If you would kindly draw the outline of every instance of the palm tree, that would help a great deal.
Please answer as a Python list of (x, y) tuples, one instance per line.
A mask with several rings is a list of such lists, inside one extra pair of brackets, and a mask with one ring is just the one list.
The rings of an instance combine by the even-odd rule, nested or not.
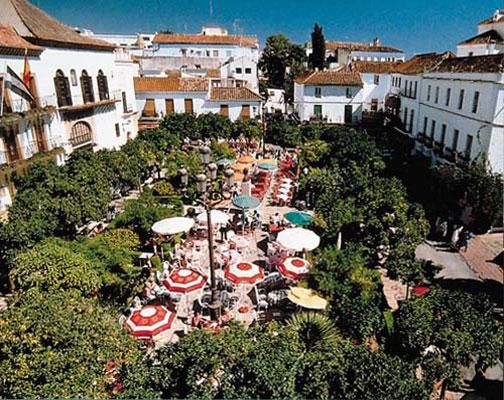
[(287, 325), (297, 332), (301, 344), (305, 352), (320, 351), (331, 348), (337, 347), (340, 343), (341, 337), (333, 322), (326, 316), (322, 314), (313, 312), (306, 312), (293, 315)]

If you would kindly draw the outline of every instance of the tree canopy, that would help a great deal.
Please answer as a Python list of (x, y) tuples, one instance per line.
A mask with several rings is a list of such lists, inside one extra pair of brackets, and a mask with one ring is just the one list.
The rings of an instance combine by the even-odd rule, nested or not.
[(325, 39), (321, 27), (316, 23), (314, 26), (311, 36), (312, 52), (310, 55), (310, 63), (313, 68), (323, 69), (325, 64), (325, 53), (326, 49), (325, 44)]

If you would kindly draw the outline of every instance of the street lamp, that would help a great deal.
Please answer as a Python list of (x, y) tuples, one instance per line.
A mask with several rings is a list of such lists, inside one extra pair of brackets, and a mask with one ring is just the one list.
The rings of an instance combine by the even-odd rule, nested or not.
[(225, 170), (224, 174), (225, 174), (227, 186), (231, 188), (233, 186), (234, 182), (234, 170), (230, 168), (226, 170)]
[[(211, 218), (212, 202), (223, 198), (222, 194), (213, 188), (212, 182), (217, 179), (217, 172), (218, 166), (214, 163), (210, 163), (210, 156), (211, 150), (206, 146), (201, 146), (200, 151), (201, 160), (205, 167), (206, 173), (200, 173), (195, 176), (197, 190), (199, 197), (196, 201), (199, 205), (203, 206), (207, 215), (207, 224), (210, 272), (211, 294), (211, 300), (208, 306), (210, 310), (212, 319), (217, 320), (220, 314), (221, 303), (218, 298), (218, 293), (215, 276), (214, 250), (213, 247), (213, 230)], [(186, 169), (183, 167), (178, 172), (180, 177), (181, 187), (187, 186), (189, 177)]]

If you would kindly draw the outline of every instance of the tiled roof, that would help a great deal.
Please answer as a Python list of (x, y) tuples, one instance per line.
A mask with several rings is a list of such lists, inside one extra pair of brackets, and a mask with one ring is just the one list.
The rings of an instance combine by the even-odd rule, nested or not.
[(493, 280), (503, 284), (504, 282), (502, 264), (495, 261), (500, 253), (502, 252), (502, 234), (495, 233), (493, 234), (487, 234), (475, 237), (469, 244), (466, 252), (461, 253), (469, 266), (479, 277), (485, 280)]
[(315, 71), (297, 78), (295, 83), (309, 85), (325, 85), (348, 86), (361, 86), (363, 85), (361, 77), (359, 72), (355, 70), (351, 71), (347, 69), (342, 68), (338, 69)]
[(415, 56), (410, 59), (396, 65), (393, 72), (407, 75), (412, 74), (418, 74), (432, 70), (434, 68), (445, 59), (455, 57), (453, 53), (448, 51), (443, 53), (430, 53), (420, 54)]
[(432, 72), (441, 72), (464, 73), (504, 73), (504, 54), (496, 54), (494, 55), (488, 55), (464, 57), (457, 57), (446, 59), (435, 68)]
[(153, 40), (154, 43), (163, 44), (200, 44), (223, 45), (233, 45), (254, 48), (258, 48), (258, 40), (256, 36), (223, 35), (214, 35), (192, 34), (156, 34)]
[(201, 78), (182, 78), (160, 77), (135, 77), (134, 82), (135, 92), (139, 93), (140, 92), (206, 92), (208, 89), (208, 80)]
[(394, 68), (401, 62), (388, 62), (366, 61), (352, 61), (351, 65), (353, 69), (362, 73), (368, 73), (381, 74), (393, 72)]
[(500, 44), (504, 43), (504, 39), (502, 37), (497, 31), (493, 30), (489, 30), (464, 41), (459, 43), (459, 45), (476, 44)]
[[(346, 49), (352, 51), (377, 52), (382, 52), (403, 53), (403, 51), (393, 47), (380, 45), (376, 46), (371, 44), (355, 42), (329, 41), (325, 41), (326, 49), (333, 50), (342, 49)], [(306, 47), (311, 48), (311, 42), (308, 42)]]
[(212, 69), (207, 69), (206, 74), (207, 77), (212, 78), (220, 78), (221, 76), (221, 72), (219, 68), (214, 68)]
[(479, 23), (478, 25), (488, 25), (497, 22), (504, 22), (504, 10), (497, 10), (495, 14), (491, 17), (484, 20)]
[(245, 87), (211, 87), (210, 100), (223, 101), (259, 101), (263, 100), (260, 95)]
[(104, 41), (80, 35), (71, 28), (61, 23), (30, 3), (26, 0), (0, 0), (0, 24), (10, 26), (21, 36), (28, 41), (34, 44), (53, 46), (57, 47), (84, 48), (99, 50), (114, 51), (114, 45)]
[(19, 55), (24, 55), (24, 54), (26, 48), (28, 55), (36, 55), (40, 54), (43, 50), (43, 48), (32, 44), (26, 41), (13, 30), (10, 26), (0, 25), (0, 54)]

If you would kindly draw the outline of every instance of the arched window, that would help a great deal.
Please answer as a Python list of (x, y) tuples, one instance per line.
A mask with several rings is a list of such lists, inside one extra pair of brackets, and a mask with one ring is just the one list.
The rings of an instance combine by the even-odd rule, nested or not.
[(102, 70), (98, 71), (97, 81), (98, 85), (99, 97), (100, 101), (107, 100), (109, 99), (108, 81)]
[(70, 106), (72, 105), (72, 100), (69, 81), (68, 79), (61, 70), (57, 70), (54, 78), (54, 82), (55, 86), (58, 105), (59, 107)]
[(83, 70), (81, 74), (81, 79), (80, 77), (81, 84), (81, 88), (83, 100), (84, 103), (90, 103), (94, 102), (94, 95), (92, 79), (88, 74), (86, 70)]
[(70, 143), (75, 147), (84, 144), (92, 142), (92, 133), (91, 128), (89, 124), (83, 121), (79, 121), (72, 126), (71, 132)]
[(78, 82), (77, 83), (77, 78), (76, 71), (73, 69), (71, 69), (70, 72), (70, 81), (72, 86), (77, 86)]

